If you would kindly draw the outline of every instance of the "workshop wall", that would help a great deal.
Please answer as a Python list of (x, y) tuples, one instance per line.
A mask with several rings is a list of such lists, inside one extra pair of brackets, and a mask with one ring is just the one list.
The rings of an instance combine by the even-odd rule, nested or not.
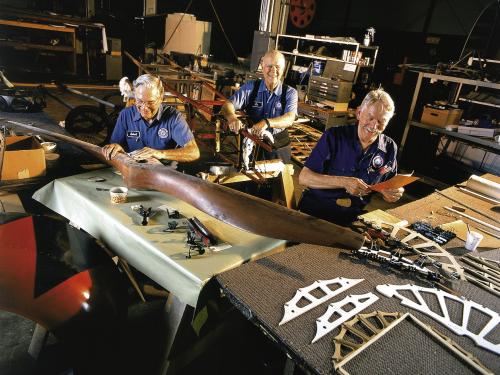
[(433, 64), (439, 62), (447, 62), (458, 59), (466, 37), (470, 30), (476, 18), (484, 7), (492, 1), (488, 0), (469, 1), (465, 0), (446, 1), (432, 0), (424, 0), (417, 2), (403, 2), (396, 0), (386, 0), (375, 5), (372, 1), (364, 0), (346, 0), (333, 2), (326, 0), (317, 0), (317, 10), (312, 22), (307, 28), (300, 29), (288, 22), (287, 33), (301, 35), (305, 34), (355, 37), (358, 41), (362, 41), (367, 27), (372, 27), (376, 28), (375, 39), (375, 44), (381, 46), (376, 72), (380, 81), (387, 81), (396, 65), (402, 63), (406, 56), (408, 62), (413, 62)]
[[(223, 28), (232, 46), (239, 57), (248, 57), (251, 53), (253, 38), (253, 32), (258, 29), (258, 22), (260, 11), (260, 0), (241, 1), (221, 0), (211, 0), (212, 3), (217, 13)], [(197, 20), (212, 22), (211, 49), (211, 54), (215, 56), (217, 60), (228, 61), (234, 62), (236, 60), (227, 41), (215, 15), (213, 8), (208, 0), (202, 1), (193, 1), (189, 9), (186, 13), (195, 15)], [(158, 14), (165, 13), (184, 12), (190, 0), (158, 0), (157, 9)]]

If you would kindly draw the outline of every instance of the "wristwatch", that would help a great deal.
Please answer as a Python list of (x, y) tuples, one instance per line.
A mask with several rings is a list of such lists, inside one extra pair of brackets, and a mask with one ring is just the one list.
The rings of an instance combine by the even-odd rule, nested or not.
[(271, 128), (271, 125), (268, 119), (266, 117), (264, 120), (268, 128)]

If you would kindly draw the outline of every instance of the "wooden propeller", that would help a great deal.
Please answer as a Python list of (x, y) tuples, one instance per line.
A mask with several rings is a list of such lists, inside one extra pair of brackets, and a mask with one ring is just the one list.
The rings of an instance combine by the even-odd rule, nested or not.
[(334, 224), (247, 194), (167, 168), (162, 165), (154, 165), (137, 163), (126, 154), (118, 154), (111, 160), (106, 160), (102, 153), (101, 147), (61, 134), (13, 121), (8, 121), (29, 131), (45, 135), (77, 146), (106, 163), (121, 171), (125, 184), (130, 188), (152, 189), (166, 193), (184, 201), (211, 216), (223, 222), (249, 232), (268, 237), (290, 241), (307, 243), (328, 246), (336, 246), (351, 249), (359, 249), (364, 241), (363, 236), (349, 229)]

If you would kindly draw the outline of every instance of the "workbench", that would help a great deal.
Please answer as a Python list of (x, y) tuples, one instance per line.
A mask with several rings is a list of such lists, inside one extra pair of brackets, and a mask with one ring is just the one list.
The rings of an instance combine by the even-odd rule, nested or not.
[[(84, 230), (101, 241), (117, 255), (179, 298), (182, 302), (194, 307), (202, 288), (213, 275), (240, 265), (250, 260), (284, 249), (285, 241), (267, 238), (246, 232), (221, 222), (192, 207), (186, 203), (164, 193), (148, 190), (129, 190), (127, 202), (120, 204), (111, 203), (109, 189), (115, 186), (123, 186), (123, 179), (110, 168), (99, 170), (54, 180), (36, 192), (33, 198), (68, 219), (74, 225)], [(167, 226), (169, 220), (167, 212), (158, 207), (167, 206), (171, 211), (176, 210), (185, 218), (197, 217), (220, 241), (232, 245), (229, 249), (218, 251), (209, 251), (203, 255), (194, 255), (191, 259), (187, 259), (186, 230), (172, 233), (162, 232)], [(131, 205), (142, 205), (146, 208), (152, 207), (153, 214), (150, 218), (147, 226), (141, 226), (142, 217), (132, 209)], [(104, 178), (103, 182), (87, 181), (89, 179)]]
[[(116, 186), (124, 186), (122, 177), (109, 168), (54, 180), (34, 193), (33, 198), (68, 219), (75, 226), (84, 230), (104, 243), (111, 251), (170, 292), (165, 306), (166, 328), (165, 333), (166, 347), (163, 362), (162, 373), (167, 373), (171, 367), (170, 355), (177, 342), (181, 342), (187, 331), (192, 334), (191, 324), (198, 308), (202, 310), (204, 301), (199, 301), (203, 289), (214, 275), (238, 266), (246, 262), (284, 250), (285, 241), (264, 237), (240, 230), (211, 217), (180, 200), (164, 193), (148, 190), (129, 190), (127, 202), (119, 204), (111, 204), (109, 189)], [(186, 229), (170, 233), (164, 232), (170, 219), (165, 207), (171, 212), (177, 210), (185, 219), (197, 217), (220, 242), (231, 245), (227, 249), (216, 251), (207, 250), (202, 256), (192, 251), (192, 257), (187, 259)], [(131, 206), (143, 205), (145, 209), (152, 207), (152, 213), (147, 226), (141, 225), (142, 217)], [(93, 182), (100, 178), (105, 180), (101, 182)], [(196, 349), (190, 348), (191, 352), (196, 353)]]
[[(430, 283), (410, 273), (399, 271), (376, 262), (360, 259), (343, 249), (300, 244), (289, 248), (285, 251), (220, 274), (217, 279), (225, 294), (237, 308), (285, 353), (288, 360), (284, 372), (293, 373), (292, 361), (311, 373), (328, 374), (334, 371), (331, 358), (334, 351), (332, 340), (339, 332), (339, 327), (311, 345), (316, 329), (315, 320), (325, 313), (330, 302), (338, 302), (346, 296), (371, 292), (380, 298), (365, 309), (362, 313), (377, 311), (410, 313), (426, 324), (431, 326), (450, 338), (476, 357), (495, 374), (500, 372), (499, 355), (476, 346), (470, 338), (458, 335), (426, 315), (402, 305), (399, 299), (386, 297), (376, 291), (375, 286), (383, 284), (412, 284), (429, 287)], [(473, 373), (464, 364), (457, 360), (446, 350), (410, 327), (402, 325), (396, 334), (386, 336), (356, 357), (348, 369), (350, 373), (440, 373)], [(365, 280), (346, 291), (283, 325), (278, 325), (283, 316), (284, 304), (291, 299), (299, 288), (305, 288), (317, 280), (329, 280), (337, 277)], [(457, 220), (442, 209), (443, 205), (457, 205), (438, 194), (434, 193), (422, 199), (388, 211), (392, 214), (411, 223), (425, 218), (434, 225)], [(496, 312), (500, 312), (500, 299), (493, 294), (466, 281), (454, 281), (452, 287), (458, 294), (485, 306)], [(500, 215), (491, 205), (463, 193), (452, 187), (444, 192), (464, 203), (486, 210), (498, 220)], [(443, 247), (458, 258), (465, 253), (464, 242), (458, 239), (454, 239)], [(496, 249), (480, 249), (479, 255), (487, 258), (500, 260), (500, 250)], [(461, 306), (447, 305), (451, 316), (456, 317), (461, 315)], [(473, 319), (470, 329), (479, 333), (481, 319)], [(498, 326), (490, 338), (495, 343), (500, 342), (500, 332)], [(436, 300), (428, 299), (428, 303), (436, 312), (437, 308)], [(476, 224), (464, 218), (465, 223), (476, 226)], [(492, 179), (499, 179), (494, 176), (488, 176)]]

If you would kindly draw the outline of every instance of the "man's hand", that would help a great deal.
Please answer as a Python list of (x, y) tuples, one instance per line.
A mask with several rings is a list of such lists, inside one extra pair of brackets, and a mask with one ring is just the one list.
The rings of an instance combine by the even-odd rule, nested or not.
[(348, 193), (353, 196), (357, 196), (362, 197), (363, 195), (367, 195), (372, 190), (370, 190), (368, 185), (362, 180), (358, 178), (352, 177), (345, 177), (344, 180), (344, 187), (347, 192)]
[(233, 132), (237, 134), (240, 130), (244, 127), (242, 123), (237, 117), (237, 116), (234, 115), (227, 119), (228, 123), (229, 129)]
[(253, 126), (251, 129), (251, 133), (260, 139), (264, 138), (263, 137), (263, 133), (268, 127), (265, 121), (263, 120), (262, 120), (253, 125)]
[(110, 144), (103, 146), (102, 151), (103, 154), (106, 159), (106, 160), (110, 160), (118, 153), (125, 153), (125, 151), (121, 145), (119, 144), (113, 143), (115, 144)]
[(145, 147), (143, 148), (135, 151), (132, 156), (135, 160), (142, 159), (148, 159), (153, 158), (162, 159), (164, 154), (160, 151), (149, 147)]
[(386, 189), (381, 191), (382, 196), (383, 194), (383, 199), (388, 202), (395, 202), (401, 198), (404, 192), (404, 188), (400, 187), (402, 188), (392, 189)]

